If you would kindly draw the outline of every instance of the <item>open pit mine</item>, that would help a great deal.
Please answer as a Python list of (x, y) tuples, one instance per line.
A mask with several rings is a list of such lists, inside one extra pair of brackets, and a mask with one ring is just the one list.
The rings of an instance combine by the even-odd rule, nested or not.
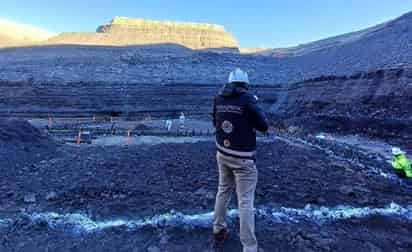
[(292, 48), (272, 49), (240, 49), (235, 38), (218, 25), (153, 21), (119, 17), (89, 33), (62, 33), (20, 46), (0, 48), (0, 215), (0, 251), (150, 251), (241, 251), (239, 236), (239, 214), (235, 200), (229, 204), (228, 221), (231, 236), (222, 247), (215, 247), (211, 241), (214, 203), (218, 184), (218, 171), (216, 163), (215, 131), (211, 116), (214, 96), (227, 81), (229, 72), (239, 67), (248, 72), (251, 83), (250, 92), (259, 98), (258, 102), (269, 119), (270, 128), (268, 134), (258, 134), (257, 153), (258, 182), (255, 198), (256, 230), (260, 251), (412, 251), (412, 184), (397, 176), (392, 168), (392, 147), (399, 147), (412, 159), (412, 14), (408, 13), (398, 18), (368, 29)]

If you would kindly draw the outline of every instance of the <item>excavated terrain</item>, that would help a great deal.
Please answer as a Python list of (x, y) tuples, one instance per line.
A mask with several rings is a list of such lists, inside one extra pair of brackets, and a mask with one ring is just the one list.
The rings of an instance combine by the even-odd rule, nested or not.
[[(118, 47), (104, 46), (56, 45), (0, 49), (0, 180), (0, 251), (179, 251), (240, 251), (236, 202), (232, 201), (228, 215), (231, 237), (222, 247), (215, 247), (211, 241), (212, 215), (218, 176), (210, 118), (213, 97), (235, 67), (240, 67), (249, 72), (253, 92), (270, 118), (271, 133), (258, 139), (258, 159), (259, 181), (256, 193), (256, 229), (261, 251), (412, 251), (412, 183), (395, 177), (391, 168), (391, 147), (395, 145), (406, 151), (408, 156), (412, 153), (412, 102), (410, 13), (395, 20), (367, 30), (305, 45), (284, 56), (270, 57), (195, 50), (172, 44)], [(180, 135), (178, 117), (182, 111), (187, 117), (187, 128)], [(94, 130), (102, 133), (87, 140), (77, 141), (77, 134), (82, 135), (82, 128), (84, 137)], [(164, 119), (174, 119), (173, 132), (165, 132)], [(110, 33), (121, 27), (101, 27)], [(9, 117), (29, 119), (30, 123)]]
[[(412, 140), (412, 132), (409, 126), (412, 122), (411, 106), (412, 96), (412, 70), (406, 66), (398, 68), (384, 69), (367, 72), (360, 72), (345, 76), (324, 76), (288, 85), (262, 85), (252, 86), (251, 91), (259, 97), (260, 104), (270, 117), (273, 125), (279, 128), (299, 127), (299, 130), (309, 133), (323, 131), (340, 133), (361, 134), (381, 138), (394, 143), (399, 139)], [(0, 116), (13, 116), (29, 118), (38, 117), (61, 116), (65, 117), (82, 116), (90, 117), (94, 115), (119, 116), (131, 118), (141, 118), (149, 115), (153, 117), (176, 117), (182, 112), (192, 117), (209, 120), (214, 97), (223, 84), (157, 84), (93, 82), (70, 82), (63, 84), (59, 82), (13, 81), (0, 81)]]
[(366, 72), (361, 72), (347, 76), (324, 76), (293, 84), (276, 93), (276, 101), (271, 108), (273, 118), (280, 126), (291, 125), (300, 126), (304, 131), (324, 131), (340, 133), (363, 134), (386, 139), (392, 141), (399, 139), (405, 143), (412, 143), (412, 132), (410, 126), (412, 122), (412, 68), (392, 68)]
[[(24, 116), (28, 117), (43, 116), (90, 116), (94, 114), (111, 114), (134, 117), (150, 114), (152, 116), (176, 116), (181, 112), (209, 119), (214, 97), (222, 85), (197, 85), (181, 84), (167, 85), (151, 84), (153, 85), (94, 82), (75, 82), (64, 85), (57, 82), (40, 84), (21, 82), (0, 81), (0, 114), (4, 116)], [(275, 88), (264, 86), (260, 86), (253, 89), (254, 93), (260, 97), (262, 105), (267, 111), (274, 101), (273, 96)]]
[[(231, 239), (222, 247), (213, 248), (210, 238), (211, 226), (211, 217), (217, 185), (217, 170), (215, 162), (215, 148), (213, 142), (125, 146), (84, 146), (56, 145), (57, 150), (48, 148), (54, 142), (43, 136), (47, 144), (41, 144), (30, 152), (35, 158), (20, 159), (24, 152), (14, 156), (15, 149), (1, 148), (1, 156), (9, 158), (9, 165), (1, 165), (0, 194), (0, 251), (239, 251), (238, 224), (236, 212), (230, 212)], [(258, 154), (259, 183), (256, 196), (257, 234), (262, 251), (410, 251), (412, 247), (412, 209), (409, 205), (412, 200), (411, 186), (394, 177), (386, 160), (378, 153), (310, 137), (296, 137), (271, 135), (259, 140)], [(33, 145), (41, 134), (32, 127), (22, 128), (25, 124), (11, 120), (3, 129), (23, 136), (27, 140), (19, 145), (26, 147)], [(3, 146), (12, 144), (1, 130)], [(231, 202), (230, 209), (236, 208), (235, 201)]]

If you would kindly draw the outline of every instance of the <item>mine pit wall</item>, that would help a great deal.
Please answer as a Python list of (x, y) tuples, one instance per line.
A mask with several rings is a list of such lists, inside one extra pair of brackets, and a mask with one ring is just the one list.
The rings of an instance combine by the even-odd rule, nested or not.
[(387, 138), (412, 138), (412, 68), (399, 68), (397, 69), (389, 69), (355, 74), (351, 76), (324, 76), (310, 80), (293, 84), (276, 92), (276, 101), (271, 108), (271, 116), (278, 126), (285, 127), (293, 125), (299, 126), (308, 131), (318, 131), (362, 133), (375, 136)]
[[(213, 98), (221, 87), (221, 85), (173, 84), (169, 85), (126, 83), (106, 83), (100, 82), (40, 83), (0, 81), (0, 117), (15, 117), (34, 118), (39, 117), (46, 118), (50, 116), (61, 117), (91, 117), (95, 115), (128, 117), (132, 119), (141, 119), (150, 116), (154, 118), (178, 117), (182, 111), (188, 116), (207, 120), (211, 120)], [(262, 106), (268, 111), (274, 100), (272, 87), (264, 86), (252, 87), (252, 92), (259, 95)]]

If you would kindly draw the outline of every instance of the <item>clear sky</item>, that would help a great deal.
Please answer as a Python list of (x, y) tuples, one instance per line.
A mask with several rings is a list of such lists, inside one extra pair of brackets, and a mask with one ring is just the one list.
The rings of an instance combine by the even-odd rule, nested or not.
[(0, 9), (0, 17), (41, 27), (54, 32), (73, 31), (94, 31), (98, 25), (109, 22), (115, 16), (141, 17), (153, 19), (215, 23), (224, 25), (228, 31), (235, 35), (242, 47), (287, 47), (361, 29), (392, 19), (412, 10), (412, 0), (257, 0), (253, 1), (249, 0), (200, 0), (196, 1), (190, 0), (1, 0)]

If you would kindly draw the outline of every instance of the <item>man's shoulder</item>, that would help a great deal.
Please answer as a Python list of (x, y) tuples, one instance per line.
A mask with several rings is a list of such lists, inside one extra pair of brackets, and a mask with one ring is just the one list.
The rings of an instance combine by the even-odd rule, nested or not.
[(245, 102), (252, 104), (256, 104), (258, 101), (258, 97), (255, 95), (248, 92), (244, 92), (246, 93), (242, 94), (242, 99), (246, 101)]
[(220, 101), (224, 100), (224, 98), (218, 94), (216, 96), (215, 94), (214, 101), (215, 103), (219, 103)]
[(245, 104), (256, 104), (258, 101), (258, 97), (248, 92), (244, 92), (236, 96), (226, 97), (219, 94), (215, 95), (214, 99), (215, 103), (233, 101), (231, 102), (240, 103), (238, 102)]

